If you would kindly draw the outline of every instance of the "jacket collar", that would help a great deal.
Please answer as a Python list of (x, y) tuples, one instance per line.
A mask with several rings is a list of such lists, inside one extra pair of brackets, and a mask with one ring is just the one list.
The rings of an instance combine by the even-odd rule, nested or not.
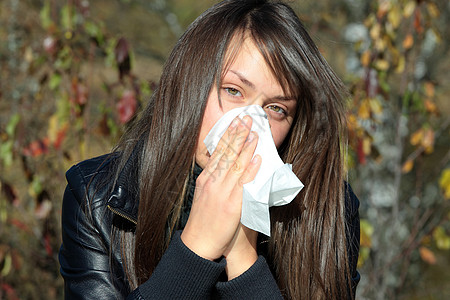
[(107, 202), (107, 207), (115, 214), (137, 225), (137, 219), (139, 203), (139, 197), (133, 197), (128, 191), (125, 186), (118, 183), (117, 182), (110, 197)]
[[(110, 196), (107, 202), (107, 206), (114, 214), (119, 216), (136, 225), (137, 225), (139, 202), (139, 194), (136, 192), (131, 192), (130, 189), (138, 186), (139, 182), (137, 175), (132, 168), (133, 164), (133, 160), (137, 158), (137, 151), (136, 147), (120, 173)], [(183, 228), (188, 219), (195, 189), (195, 183), (197, 178), (203, 170), (198, 164), (194, 165), (193, 173), (189, 181), (189, 185), (184, 202), (180, 221)]]
[[(136, 145), (127, 161), (118, 176), (107, 203), (107, 207), (115, 214), (129, 221), (136, 225), (137, 221), (139, 202), (139, 194), (131, 191), (136, 191), (139, 183), (137, 173), (134, 167), (138, 159), (140, 151), (143, 145), (143, 141), (141, 139)], [(115, 159), (113, 163), (117, 163), (119, 159)]]

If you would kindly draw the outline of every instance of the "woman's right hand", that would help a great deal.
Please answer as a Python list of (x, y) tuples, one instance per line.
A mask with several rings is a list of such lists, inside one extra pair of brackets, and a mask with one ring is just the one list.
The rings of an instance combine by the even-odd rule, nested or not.
[(243, 191), (243, 185), (253, 180), (260, 166), (261, 158), (257, 155), (252, 159), (257, 143), (257, 134), (250, 131), (252, 120), (248, 115), (242, 119), (236, 118), (221, 139), (203, 171), (197, 179), (193, 203), (188, 221), (182, 234), (181, 238), (185, 245), (199, 256), (210, 260), (214, 260), (222, 256), (237, 232), (240, 222)]

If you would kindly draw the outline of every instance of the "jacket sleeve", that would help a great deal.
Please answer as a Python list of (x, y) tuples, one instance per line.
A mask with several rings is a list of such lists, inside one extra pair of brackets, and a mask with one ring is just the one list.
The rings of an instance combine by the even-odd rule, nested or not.
[[(61, 275), (64, 279), (64, 289), (65, 299), (116, 299), (121, 296), (124, 298), (129, 291), (123, 277), (117, 273), (111, 272), (111, 268), (119, 263), (109, 257), (109, 237), (106, 233), (102, 232), (93, 220), (87, 216), (84, 203), (87, 203), (86, 196), (86, 185), (80, 171), (75, 167), (67, 173), (71, 175), (74, 182), (81, 183), (73, 186), (69, 183), (65, 190), (62, 209), (62, 243), (59, 254), (60, 268)], [(106, 218), (110, 217), (105, 212), (104, 207), (98, 207), (98, 212)]]
[(218, 278), (225, 268), (225, 260), (218, 262), (212, 262), (198, 256), (186, 247), (181, 241), (180, 232), (176, 232), (169, 246), (149, 280), (140, 286), (131, 294), (122, 265), (119, 250), (111, 252), (112, 213), (106, 208), (103, 189), (90, 193), (96, 189), (87, 186), (95, 175), (105, 176), (106, 172), (98, 171), (82, 164), (72, 167), (66, 174), (68, 184), (64, 193), (62, 211), (62, 243), (59, 254), (60, 271), (65, 283), (64, 288), (65, 299), (126, 299), (161, 299), (208, 299), (211, 295)]

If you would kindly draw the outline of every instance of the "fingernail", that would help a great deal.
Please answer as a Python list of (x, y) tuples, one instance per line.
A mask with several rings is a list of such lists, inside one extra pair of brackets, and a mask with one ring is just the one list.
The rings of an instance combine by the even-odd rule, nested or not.
[(237, 126), (240, 122), (238, 118), (235, 118), (230, 125), (230, 128), (233, 128), (237, 127)]
[(257, 164), (259, 162), (260, 156), (259, 155), (255, 155), (251, 162), (253, 164)]
[(249, 142), (249, 143), (253, 141), (255, 139), (255, 135), (254, 132), (250, 132), (247, 138), (247, 142)]
[(250, 125), (249, 124), (251, 121), (251, 117), (249, 116), (244, 116), (244, 122), (246, 125)]

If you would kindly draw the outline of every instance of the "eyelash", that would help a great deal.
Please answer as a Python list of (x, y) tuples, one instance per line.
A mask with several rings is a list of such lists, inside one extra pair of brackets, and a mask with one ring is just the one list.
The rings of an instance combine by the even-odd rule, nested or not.
[[(278, 114), (287, 115), (286, 109), (285, 111), (283, 108), (282, 108), (276, 105), (268, 105), (270, 106), (266, 106), (273, 111)], [(277, 111), (274, 109), (281, 110), (281, 112), (279, 111)]]
[[(241, 92), (238, 89), (230, 87), (225, 87), (224, 89), (226, 93), (232, 97), (241, 97), (243, 96)], [(275, 105), (270, 105), (266, 107), (275, 113), (284, 116), (288, 115), (287, 114), (287, 111), (279, 106)], [(234, 93), (236, 94), (233, 94)], [(237, 95), (238, 94), (240, 95)]]
[[(242, 93), (237, 89), (229, 87), (227, 87), (223, 89), (228, 93), (226, 94), (228, 94), (233, 97), (238, 97), (242, 96)], [(236, 92), (240, 94), (239, 96), (235, 94), (234, 94), (231, 92), (230, 91)]]

